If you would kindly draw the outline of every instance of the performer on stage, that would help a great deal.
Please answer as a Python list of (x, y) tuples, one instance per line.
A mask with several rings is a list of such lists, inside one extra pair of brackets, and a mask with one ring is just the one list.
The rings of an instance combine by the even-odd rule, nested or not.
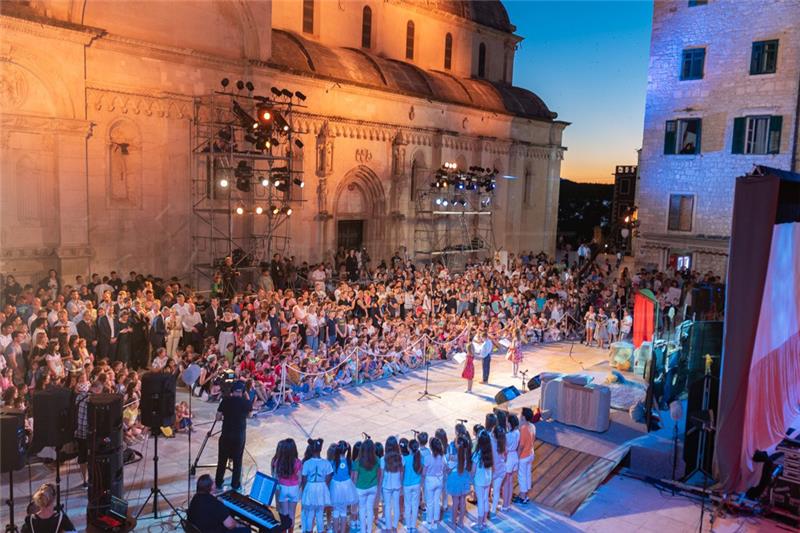
[(490, 374), (491, 354), (495, 343), (483, 332), (479, 331), (476, 335), (472, 343), (475, 357), (482, 360), (482, 379), (481, 383), (485, 384), (488, 383)]
[(521, 333), (516, 325), (512, 327), (510, 335), (510, 343), (508, 347), (506, 358), (512, 363), (512, 369), (513, 377), (517, 378), (520, 362), (522, 361), (521, 340)]
[(474, 361), (474, 352), (473, 343), (469, 342), (466, 345), (466, 357), (461, 377), (467, 380), (467, 387), (466, 392), (471, 394), (475, 372)]
[(231, 394), (223, 398), (219, 405), (216, 418), (223, 421), (221, 434), (218, 446), (218, 460), (215, 480), (217, 487), (222, 487), (224, 481), (225, 471), (228, 459), (233, 462), (233, 469), (231, 483), (232, 489), (237, 490), (241, 487), (242, 458), (246, 439), (246, 419), (252, 408), (252, 402), (244, 397), (245, 384), (241, 381), (237, 381), (232, 385)]
[(209, 474), (203, 474), (197, 479), (196, 492), (191, 501), (188, 509), (187, 518), (189, 523), (202, 532), (211, 531), (217, 532), (228, 531), (234, 533), (250, 533), (251, 527), (241, 526), (237, 523), (223, 503), (213, 496), (214, 483)]

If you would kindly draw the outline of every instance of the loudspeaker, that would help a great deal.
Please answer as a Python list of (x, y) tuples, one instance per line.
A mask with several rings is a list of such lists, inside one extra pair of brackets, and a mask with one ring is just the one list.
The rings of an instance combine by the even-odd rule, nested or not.
[(0, 416), (0, 472), (5, 473), (12, 472), (20, 469), (25, 465), (26, 440), (24, 428), (24, 412), (20, 410), (4, 409)]
[(88, 426), (87, 446), (96, 454), (108, 453), (120, 447), (123, 441), (122, 420), (122, 405), (123, 397), (119, 394), (102, 393), (89, 395), (87, 409)]
[(160, 372), (148, 372), (141, 377), (141, 390), (142, 394), (140, 403), (142, 424), (147, 427), (153, 429), (174, 424), (175, 418), (176, 376)]
[(540, 374), (533, 377), (528, 381), (527, 386), (529, 391), (535, 390), (541, 387), (541, 374)]
[(121, 446), (109, 453), (95, 454), (90, 449), (89, 464), (91, 469), (90, 482), (88, 493), (87, 517), (90, 521), (99, 515), (106, 514), (112, 505), (112, 497), (122, 498), (124, 489), (123, 460), (123, 450)]
[(521, 395), (521, 392), (514, 386), (510, 386), (503, 389), (496, 394), (494, 399), (497, 404), (502, 404), (507, 402)]
[(35, 430), (33, 436), (32, 450), (36, 452), (47, 446), (59, 447), (74, 440), (75, 421), (72, 392), (64, 387), (52, 387), (41, 391), (34, 391), (31, 400)]

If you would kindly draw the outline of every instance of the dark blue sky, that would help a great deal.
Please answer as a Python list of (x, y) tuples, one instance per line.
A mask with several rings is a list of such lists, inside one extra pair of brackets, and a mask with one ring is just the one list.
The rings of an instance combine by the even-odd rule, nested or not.
[(565, 131), (564, 144), (568, 147), (562, 167), (561, 177), (582, 181), (611, 181), (615, 164), (631, 164), (636, 162), (636, 150), (641, 144), (652, 16), (652, 2), (626, 1), (611, 2), (598, 0), (580, 1), (565, 0), (555, 1), (503, 0), (512, 22), (517, 28), (516, 33), (524, 38), (516, 54), (514, 84), (531, 90), (539, 95), (551, 109), (559, 114), (559, 119), (573, 123)]

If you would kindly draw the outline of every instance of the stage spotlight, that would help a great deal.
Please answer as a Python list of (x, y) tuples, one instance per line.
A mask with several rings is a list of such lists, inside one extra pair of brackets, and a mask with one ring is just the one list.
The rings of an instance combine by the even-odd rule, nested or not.
[(225, 188), (227, 188), (229, 184), (229, 182), (227, 179), (223, 178), (219, 181), (219, 183), (220, 187)]
[(251, 92), (254, 90), (254, 86), (252, 82), (251, 81), (247, 81), (246, 84), (245, 84), (248, 91)]
[(234, 101), (232, 111), (234, 115), (238, 118), (242, 126), (247, 129), (253, 129), (258, 127), (256, 120), (245, 111), (238, 102)]
[(301, 149), (304, 147), (304, 143), (300, 140), (299, 139), (295, 139), (294, 143), (297, 147)]
[(270, 205), (270, 211), (273, 215), (277, 215), (280, 211), (280, 209), (276, 206), (272, 205), (271, 207)]
[(281, 96), (281, 90), (273, 86), (271, 89), (272, 94), (277, 97)]
[(294, 184), (300, 187), (300, 188), (304, 188), (304, 181), (298, 178), (294, 178), (293, 180)]
[(259, 139), (250, 133), (246, 133), (244, 139), (248, 142), (255, 145), (259, 141), (257, 140)]
[(306, 95), (299, 91), (295, 91), (294, 95), (300, 100), (303, 101), (307, 100), (306, 99)]
[(267, 123), (271, 122), (272, 118), (272, 112), (270, 107), (262, 105), (257, 107), (257, 120), (262, 123)]
[(228, 78), (223, 78), (220, 83), (221, 83), (222, 87), (225, 88), (229, 85), (230, 81)]
[(219, 138), (223, 140), (224, 141), (228, 142), (231, 140), (232, 136), (230, 129), (226, 128), (224, 128), (219, 130), (217, 134)]
[(444, 199), (442, 201), (442, 206), (447, 207), (449, 204), (448, 200)]
[(282, 209), (281, 212), (290, 217), (293, 212), (292, 208), (287, 206)]
[(281, 90), (281, 94), (286, 97), (291, 98), (293, 97), (293, 95), (292, 91), (289, 90), (285, 88)]
[(245, 86), (244, 82), (242, 80), (238, 80), (236, 83), (236, 86), (239, 91), (243, 90)]
[(262, 188), (263, 187), (268, 187), (270, 183), (269, 180), (270, 179), (264, 178), (261, 181)]
[(442, 199), (437, 197), (435, 201), (436, 205), (441, 205), (442, 203)]
[(243, 215), (244, 213), (244, 208), (241, 206), (237, 206), (235, 212), (239, 215)]
[(278, 128), (281, 133), (288, 132), (289, 130), (289, 124), (285, 119), (282, 114), (277, 111), (273, 113), (274, 122)]
[(255, 213), (259, 215), (261, 215), (263, 212), (263, 208), (261, 206), (257, 206), (255, 209)]
[(275, 179), (273, 182), (274, 186), (277, 188), (281, 187), (282, 182), (281, 181), (280, 179)]

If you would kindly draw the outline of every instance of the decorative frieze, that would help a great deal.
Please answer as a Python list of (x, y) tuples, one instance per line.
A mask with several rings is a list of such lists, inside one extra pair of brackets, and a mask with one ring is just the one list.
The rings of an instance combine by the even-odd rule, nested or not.
[(90, 87), (87, 91), (88, 105), (95, 110), (126, 115), (139, 115), (147, 117), (174, 119), (192, 119), (193, 107), (193, 98), (173, 94), (161, 93), (143, 94), (126, 92), (104, 88)]

